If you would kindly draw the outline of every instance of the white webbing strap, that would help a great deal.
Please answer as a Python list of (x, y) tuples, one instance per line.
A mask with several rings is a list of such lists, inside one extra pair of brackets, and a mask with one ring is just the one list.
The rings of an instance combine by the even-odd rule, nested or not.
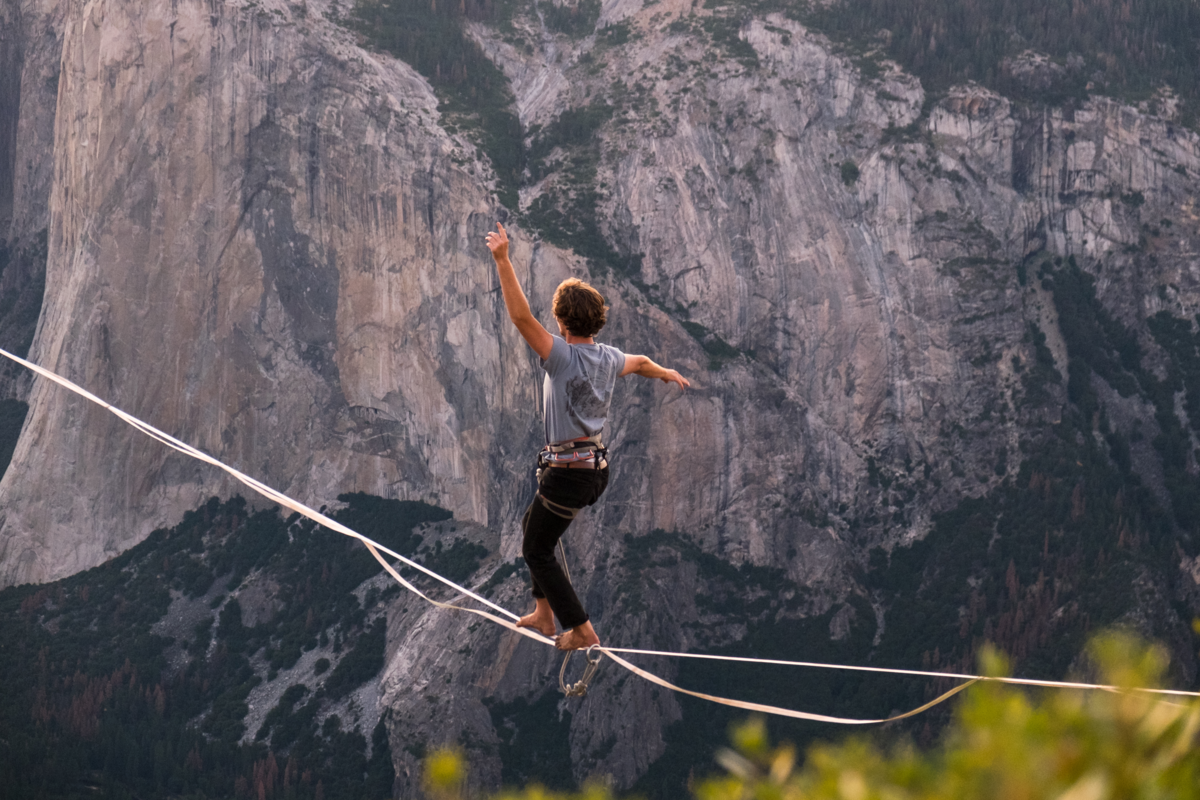
[(461, 586), (418, 563), (386, 547), (222, 462), (110, 404), (70, 381), (33, 363), (0, 349), (0, 354), (104, 408), (134, 427), (172, 449), (221, 469), (265, 497), (343, 535), (360, 540), (395, 580), (414, 593), (436, 606), (471, 611), (533, 638), (552, 644), (552, 640), (527, 629), (520, 629), (508, 622), (480, 610), (463, 608), (439, 602), (429, 597), (397, 573), (393, 567), (381, 556), (381, 552), (439, 581), (454, 590), (473, 599), (514, 620), (519, 618), (502, 607)]
[[(686, 654), (599, 647), (600, 651), (634, 674), (664, 688), (714, 702), (746, 710), (807, 720), (850, 725), (876, 724), (910, 717), (942, 702), (979, 680), (1039, 686), (1120, 691), (1120, 687), (1088, 684), (895, 670), (890, 669), (693, 654)], [(683, 689), (616, 656), (617, 652), (800, 666), (808, 666), (862, 671), (947, 677), (967, 681), (935, 699), (907, 713), (886, 719), (866, 720), (827, 716), (734, 700)], [(472, 613), (541, 643), (554, 646), (553, 640), (529, 628), (518, 628), (514, 623), (518, 616), (412, 560), (401, 555), (313, 509), (277, 491), (108, 403), (70, 381), (31, 362), (0, 349), (0, 354), (90, 401), (104, 408), (137, 429), (175, 450), (221, 469), (263, 496), (332, 530), (362, 542), (391, 577), (408, 590), (436, 607)], [(381, 552), (431, 577), (452, 589), (498, 612), (502, 617), (480, 609), (467, 608), (434, 600), (401, 576)], [(1137, 690), (1188, 696), (1200, 696), (1197, 691)]]
[(792, 710), (770, 705), (735, 700), (683, 689), (647, 671), (641, 669), (616, 655), (612, 650), (600, 646), (596, 648), (609, 656), (617, 663), (642, 678), (665, 688), (712, 702), (749, 711), (806, 720), (847, 725), (860, 725), (879, 724), (901, 720), (918, 714), (948, 699), (973, 684), (986, 679), (981, 677), (976, 677), (951, 689), (920, 707), (899, 715), (882, 719), (855, 719), (835, 717)]
[(708, 654), (647, 650), (628, 648), (602, 648), (611, 656), (616, 653), (742, 663), (863, 672), (979, 682), (992, 682), (1032, 687), (1111, 691), (1116, 692), (1125, 691), (1186, 697), (1200, 697), (1200, 692), (1183, 690), (1135, 687), (1063, 681), (1054, 681), (1023, 678), (974, 675), (970, 674), (851, 665)]

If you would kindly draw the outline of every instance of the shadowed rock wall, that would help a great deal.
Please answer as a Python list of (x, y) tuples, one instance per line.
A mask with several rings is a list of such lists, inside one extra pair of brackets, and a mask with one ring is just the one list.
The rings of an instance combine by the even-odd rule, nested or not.
[[(1047, 293), (1017, 269), (1032, 252), (1095, 259), (1099, 298), (1131, 326), (1163, 308), (1185, 317), (1200, 308), (1195, 191), (1200, 155), (1196, 134), (1101, 97), (1064, 110), (1027, 110), (974, 85), (929, 103), (920, 84), (894, 66), (868, 78), (822, 37), (778, 15), (737, 27), (737, 59), (683, 18), (690, 4), (620, 2), (605, 5), (598, 27), (625, 24), (632, 38), (586, 59), (601, 39), (550, 32), (534, 13), (517, 13), (512, 36), (474, 25), (471, 32), (510, 78), (523, 125), (547, 130), (563, 111), (605, 101), (614, 115), (597, 133), (597, 222), (609, 240), (642, 259), (639, 271), (593, 270), (613, 310), (603, 340), (678, 368), (695, 382), (689, 393), (637, 378), (621, 383), (608, 432), (615, 472), (609, 493), (572, 528), (570, 554), (583, 595), (611, 640), (693, 648), (739, 640), (747, 622), (704, 612), (699, 603), (712, 582), (690, 566), (663, 566), (633, 599), (625, 534), (678, 533), (725, 564), (778, 568), (795, 619), (835, 611), (830, 637), (846, 635), (868, 550), (920, 540), (934, 515), (1017, 474), (1026, 430), (1057, 418), (1066, 390), (1053, 385), (1045, 403), (1022, 403), (1019, 366), (1038, 359), (1028, 326), (1037, 324), (1062, 375), (1067, 355)], [(20, 81), (0, 71), (0, 110), (20, 108), (0, 134), (0, 222), (22, 238), (48, 226), (47, 292), (30, 357), (132, 413), (317, 507), (350, 490), (434, 503), (488, 532), (500, 563), (520, 555), (517, 519), (531, 492), (529, 469), (540, 438), (537, 362), (508, 323), (482, 236), (500, 215), (487, 162), (465, 135), (442, 128), (431, 87), (404, 63), (360, 47), (325, 4), (72, 1), (51, 7), (4, 5), (5, 18), (28, 34), (0, 38), (0, 65), (22, 65)], [(0, 584), (52, 580), (106, 560), (210, 496), (239, 490), (209, 469), (171, 454), (101, 410), (38, 382), (12, 465), (0, 483)], [(393, 614), (383, 689), (396, 743), (474, 737), (481, 782), (500, 779), (499, 735), (485, 702), (516, 702), (539, 694), (552, 656), (436, 611)], [(664, 750), (663, 730), (681, 715), (675, 700), (638, 683), (600, 683), (596, 694), (615, 709), (640, 708), (635, 720), (615, 712), (569, 725), (574, 774), (608, 773), (627, 786)], [(584, 258), (544, 243), (519, 222), (509, 225), (519, 274), (542, 320), (554, 286), (567, 275), (589, 276)], [(521, 188), (524, 211), (565, 185), (567, 144), (548, 151), (545, 175)], [(432, 703), (423, 688), (449, 680), (468, 689)], [(395, 746), (399, 774), (416, 776), (416, 751)], [(527, 601), (517, 578), (500, 589), (511, 608)], [(1148, 436), (1133, 452), (1155, 486)], [(475, 656), (458, 657), (459, 642), (472, 638)]]

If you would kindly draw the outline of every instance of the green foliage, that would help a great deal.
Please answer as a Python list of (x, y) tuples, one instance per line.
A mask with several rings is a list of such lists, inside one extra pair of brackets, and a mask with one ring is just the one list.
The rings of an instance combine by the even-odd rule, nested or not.
[[(1165, 482), (1174, 506), (1176, 522), (1191, 535), (1186, 548), (1193, 553), (1200, 544), (1200, 482), (1189, 469), (1188, 451), (1192, 436), (1200, 434), (1200, 334), (1193, 332), (1191, 321), (1175, 319), (1163, 311), (1147, 321), (1151, 332), (1168, 357), (1167, 377), (1160, 382), (1145, 371), (1139, 374), (1142, 384), (1146, 386), (1156, 407), (1155, 419), (1161, 431), (1153, 443), (1162, 459)], [(1184, 405), (1190, 429), (1186, 428), (1175, 411), (1175, 396), (1181, 390), (1184, 395)]]
[(438, 541), (425, 552), (422, 563), (428, 568), (457, 583), (462, 582), (478, 569), (481, 559), (487, 556), (489, 550), (481, 545), (458, 538), (450, 546), (443, 548), (442, 542)]
[(28, 411), (28, 403), (13, 399), (0, 400), (0, 478), (4, 474), (10, 463)]
[(450, 126), (463, 128), (491, 162), (499, 183), (499, 200), (512, 210), (517, 209), (517, 190), (524, 165), (521, 126), (513, 109), (514, 99), (507, 79), (463, 29), (467, 20), (501, 21), (510, 10), (505, 3), (488, 0), (437, 3), (424, 0), (359, 0), (354, 7), (349, 24), (375, 46), (407, 62), (430, 81), (439, 99), (441, 110)]
[[(756, 8), (782, 10), (860, 50), (878, 49), (921, 78), (927, 89), (938, 93), (953, 84), (974, 80), (1007, 94), (1055, 104), (1083, 95), (1086, 83), (1094, 80), (1096, 90), (1133, 99), (1143, 99), (1164, 83), (1173, 87), (1189, 107), (1184, 116), (1193, 117), (1200, 93), (1195, 65), (1200, 59), (1200, 8), (1190, 0), (1144, 0), (1122, 4), (1108, 0), (1015, 0), (967, 5), (951, 0), (848, 0), (838, 3), (811, 3), (800, 0), (768, 0), (754, 4)], [(1045, 53), (1059, 64), (1057, 79), (1028, 83), (1004, 67), (1005, 59), (1029, 50)], [(882, 28), (889, 32), (886, 37), (877, 37)]]
[(1028, 327), (1027, 340), (1033, 345), (1035, 353), (1034, 362), (1023, 372), (1024, 402), (1035, 407), (1042, 407), (1050, 401), (1050, 395), (1047, 386), (1051, 384), (1062, 384), (1062, 377), (1056, 366), (1053, 355), (1046, 343), (1046, 336), (1035, 323), (1030, 322)]
[[(969, 689), (941, 743), (925, 753), (904, 742), (887, 747), (865, 738), (811, 748), (802, 769), (795, 770), (792, 748), (769, 749), (760, 721), (748, 723), (751, 733), (740, 732), (741, 752), (725, 751), (720, 759), (730, 775), (702, 782), (695, 793), (700, 800), (740, 800), (744, 798), (893, 798), (897, 800), (1020, 798), (1192, 798), (1200, 797), (1200, 750), (1196, 749), (1200, 704), (1194, 700), (1184, 703), (1143, 692), (1088, 692), (1057, 690), (1033, 696), (992, 682)], [(1098, 638), (1091, 648), (1103, 681), (1120, 686), (1156, 686), (1163, 675), (1164, 655), (1121, 635)], [(994, 670), (1003, 660), (992, 658)]]
[(1068, 372), (1068, 399), (1078, 407), (1085, 420), (1090, 420), (1099, 408), (1099, 400), (1091, 384), (1091, 377), (1094, 372), (1126, 398), (1138, 391), (1138, 382), (1134, 375), (1139, 368), (1141, 352), (1135, 335), (1112, 318), (1096, 298), (1093, 278), (1079, 268), (1072, 256), (1062, 269), (1050, 272), (1050, 277), (1043, 280), (1043, 285), (1052, 292), (1059, 317), (1059, 326), (1068, 345), (1070, 356)]
[[(0, 593), (0, 720), (0, 782), (6, 798), (89, 796), (290, 797), (358, 800), (366, 783), (379, 797), (390, 792), (393, 776), (383, 723), (372, 732), (372, 758), (362, 731), (344, 731), (334, 715), (317, 728), (316, 717), (378, 672), (383, 663), (383, 624), (367, 625), (368, 614), (379, 617), (378, 592), (369, 592), (364, 606), (353, 593), (365, 580), (378, 574), (379, 566), (357, 542), (270, 511), (250, 513), (241, 498), (222, 503), (215, 499), (106, 564), (50, 585), (12, 587)], [(450, 516), (440, 508), (355, 494), (341, 496), (348, 505), (336, 518), (399, 552), (413, 554), (423, 541), (411, 528)], [(255, 743), (243, 744), (249, 693), (264, 680), (251, 662), (285, 670), (303, 651), (331, 641), (340, 658), (316, 693), (299, 683), (286, 688)], [(223, 590), (239, 591), (246, 578), (277, 587), (269, 610), (257, 609), (258, 623), (248, 626), (247, 593), (228, 599)], [(154, 632), (174, 598), (203, 616), (172, 639)]]
[[(1200, 432), (1200, 333), (1190, 321), (1172, 317), (1168, 312), (1162, 311), (1149, 319), (1148, 324), (1152, 335), (1169, 356), (1171, 368), (1167, 380), (1167, 386), (1173, 392), (1184, 391), (1184, 406), (1192, 430)], [(1200, 316), (1196, 321), (1200, 324)]]
[(550, 1), (539, 6), (546, 25), (550, 30), (575, 38), (582, 38), (592, 33), (599, 18), (601, 7), (600, 0), (578, 0), (574, 4), (564, 3), (560, 5)]
[[(1172, 502), (1175, 523), (1183, 532), (1178, 544), (1189, 553), (1200, 547), (1200, 480), (1189, 471), (1189, 439), (1200, 431), (1200, 336), (1192, 331), (1192, 323), (1161, 312), (1147, 322), (1150, 331), (1167, 358), (1167, 377), (1162, 381), (1142, 365), (1142, 350), (1134, 334), (1111, 317), (1097, 298), (1093, 279), (1071, 257), (1058, 269), (1044, 268), (1044, 284), (1052, 293), (1069, 354), (1068, 398), (1078, 411), (1077, 426), (1088, 433), (1098, 427), (1114, 449), (1114, 458), (1128, 464), (1128, 433), (1110, 430), (1092, 381), (1097, 375), (1124, 396), (1139, 395), (1153, 404), (1160, 432), (1153, 443), (1161, 459), (1164, 481)], [(1175, 412), (1175, 393), (1183, 390), (1189, 423), (1186, 427)]]
[(741, 31), (749, 19), (748, 12), (736, 6), (725, 7), (724, 13), (716, 13), (703, 19), (701, 24), (704, 31), (708, 33), (714, 44), (724, 49), (730, 56), (738, 61), (746, 68), (756, 68), (759, 64), (757, 52), (741, 35)]
[(558, 706), (561, 698), (557, 691), (550, 690), (530, 704), (520, 697), (508, 703), (487, 702), (493, 725), (499, 738), (498, 750), (502, 765), (502, 780), (507, 785), (526, 785), (536, 783), (558, 789), (564, 789), (574, 786), (570, 741), (571, 710), (560, 711)]
[(1141, 207), (1146, 200), (1142, 192), (1134, 192), (1126, 193), (1121, 196), (1121, 201), (1125, 204), (1135, 209)]
[[(589, 106), (564, 111), (558, 118), (540, 130), (534, 131), (530, 148), (530, 174), (535, 181), (551, 175), (543, 189), (527, 210), (527, 220), (552, 244), (571, 249), (588, 259), (590, 269), (597, 273), (613, 270), (636, 276), (641, 271), (641, 256), (632, 252), (623, 254), (612, 245), (602, 231), (597, 172), (601, 157), (600, 130), (612, 117), (615, 109), (606, 103), (596, 103)], [(553, 163), (549, 160), (555, 153), (558, 157)]]
[(848, 187), (852, 187), (857, 181), (860, 176), (860, 171), (857, 165), (852, 160), (844, 160), (840, 166), (840, 172), (843, 183)]
[[(691, 794), (698, 800), (973, 800), (1117, 798), (1124, 800), (1193, 800), (1200, 797), (1200, 700), (1165, 697), (1134, 689), (1161, 687), (1166, 662), (1165, 653), (1126, 634), (1110, 633), (1096, 638), (1087, 649), (1102, 682), (1122, 688), (1114, 692), (1059, 689), (1029, 692), (991, 681), (968, 688), (956, 705), (953, 721), (936, 745), (923, 751), (908, 741), (865, 735), (810, 747), (800, 767), (794, 746), (771, 747), (765, 721), (758, 717), (730, 727), (734, 749), (723, 749), (715, 755), (727, 774), (696, 780)], [(467, 782), (467, 764), (459, 750), (440, 750), (425, 761), (424, 786), (433, 800), (462, 800)], [(537, 785), (493, 794), (494, 800), (612, 800), (613, 792), (595, 783), (578, 792), (550, 792)], [(987, 675), (1005, 675), (1006, 661), (993, 651), (984, 651)]]
[(384, 665), (386, 638), (386, 623), (382, 620), (378, 620), (363, 635), (359, 636), (353, 649), (342, 658), (324, 684), (323, 689), (329, 700), (337, 700), (376, 675)]
[[(44, 294), (46, 262), (48, 255), (48, 229), (42, 229), (30, 243), (20, 246), (0, 239), (0, 340), (0, 346), (23, 358), (27, 356), (40, 314)], [(17, 368), (8, 363), (4, 369)]]
[(718, 370), (727, 362), (735, 359), (741, 355), (740, 351), (727, 343), (724, 339), (701, 324), (681, 319), (681, 324), (688, 333), (699, 342), (704, 349), (710, 356), (709, 369), (714, 371)]
[[(550, 170), (546, 160), (554, 150), (559, 149), (570, 154), (566, 158), (566, 163), (577, 170), (584, 170), (589, 166), (594, 168), (599, 156), (596, 140), (599, 131), (612, 117), (614, 110), (608, 103), (599, 102), (583, 107), (566, 109), (553, 121), (544, 127), (534, 131), (529, 151), (529, 167), (532, 179), (537, 181), (549, 174)], [(579, 178), (585, 176), (581, 171)], [(580, 150), (585, 152), (570, 152)]]
[(463, 796), (466, 786), (466, 773), (465, 760), (460, 750), (446, 748), (434, 752), (424, 761), (423, 787), (428, 795), (436, 800), (443, 798), (454, 798)]

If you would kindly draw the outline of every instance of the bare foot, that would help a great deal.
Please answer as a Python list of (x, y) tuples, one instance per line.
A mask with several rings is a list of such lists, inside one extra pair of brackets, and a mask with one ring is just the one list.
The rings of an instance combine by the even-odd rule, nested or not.
[(536, 598), (536, 607), (533, 612), (520, 618), (516, 623), (517, 627), (524, 627), (531, 628), (549, 638), (553, 638), (556, 632), (556, 628), (553, 615), (547, 600), (543, 598)]
[(599, 645), (600, 641), (589, 620), (588, 621), (555, 638), (556, 648), (563, 651), (585, 649), (593, 645)]

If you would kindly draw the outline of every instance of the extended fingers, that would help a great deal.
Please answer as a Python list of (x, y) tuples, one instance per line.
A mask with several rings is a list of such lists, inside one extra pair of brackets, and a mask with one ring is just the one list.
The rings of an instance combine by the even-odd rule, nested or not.
[(501, 224), (497, 223), (498, 231), (491, 231), (486, 234), (485, 241), (488, 247), (493, 249), (508, 242), (508, 238), (506, 232)]
[(489, 250), (496, 254), (507, 249), (508, 239), (501, 227), (500, 232), (492, 231), (487, 233), (485, 237), (485, 243)]

